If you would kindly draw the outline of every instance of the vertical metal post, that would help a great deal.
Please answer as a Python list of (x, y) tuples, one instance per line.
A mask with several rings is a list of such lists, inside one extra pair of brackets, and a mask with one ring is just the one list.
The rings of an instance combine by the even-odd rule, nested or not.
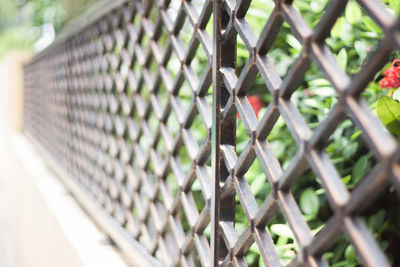
[(222, 0), (215, 0), (213, 3), (213, 65), (213, 118), (212, 141), (212, 164), (213, 172), (212, 176), (213, 182), (211, 218), (211, 247), (212, 253), (211, 262), (212, 266), (218, 266), (218, 263), (223, 260), (228, 253), (228, 250), (222, 238), (221, 233), (220, 222), (235, 224), (235, 195), (221, 199), (221, 186), (226, 181), (229, 176), (221, 151), (221, 145), (225, 145), (236, 146), (236, 119), (235, 115), (226, 118), (222, 118), (221, 114), (230, 97), (235, 97), (227, 89), (224, 84), (221, 77), (220, 69), (226, 67), (236, 69), (236, 35), (231, 35), (230, 39), (224, 39), (222, 32), (229, 25), (230, 18), (222, 4)]

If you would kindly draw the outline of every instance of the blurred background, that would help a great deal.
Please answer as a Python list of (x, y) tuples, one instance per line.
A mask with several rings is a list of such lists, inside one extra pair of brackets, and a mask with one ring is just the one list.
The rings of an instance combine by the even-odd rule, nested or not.
[(37, 52), (43, 49), (53, 41), (56, 34), (74, 18), (86, 10), (98, 0), (0, 0), (0, 59), (4, 57), (7, 52), (11, 50), (25, 50)]

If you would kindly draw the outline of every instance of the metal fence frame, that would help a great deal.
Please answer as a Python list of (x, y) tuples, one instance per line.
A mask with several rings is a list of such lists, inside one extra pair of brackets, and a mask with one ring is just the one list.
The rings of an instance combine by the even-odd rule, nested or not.
[[(276, 0), (274, 9), (260, 35), (256, 36), (245, 19), (251, 0), (205, 0), (199, 12), (191, 1), (181, 1), (175, 21), (170, 19), (169, 0), (139, 1), (104, 1), (75, 23), (25, 67), (25, 131), (53, 162), (64, 181), (99, 225), (114, 239), (134, 264), (163, 265), (246, 266), (245, 254), (255, 242), (266, 266), (281, 266), (266, 225), (279, 210), (292, 230), (298, 245), (298, 252), (291, 265), (327, 266), (322, 257), (342, 232), (347, 236), (366, 266), (389, 266), (388, 260), (359, 216), (391, 185), (400, 193), (399, 144), (386, 132), (379, 121), (372, 115), (361, 94), (375, 75), (387, 62), (391, 52), (400, 48), (400, 18), (394, 18), (378, 0), (356, 0), (366, 13), (383, 29), (385, 36), (358, 74), (351, 78), (341, 70), (325, 41), (337, 19), (345, 9), (348, 0), (330, 0), (323, 17), (312, 30), (288, 0)], [(329, 137), (346, 116), (351, 116), (354, 124), (363, 131), (363, 139), (381, 166), (368, 174), (351, 193), (347, 190), (324, 149)], [(310, 129), (290, 99), (313, 61), (336, 90), (338, 101), (325, 120), (314, 130)], [(309, 166), (322, 183), (333, 214), (321, 231), (313, 237), (290, 190), (292, 186)], [(284, 79), (279, 76), (267, 54), (285, 20), (304, 48)], [(266, 138), (279, 117), (283, 117), (299, 148), (289, 167), (283, 171)], [(244, 176), (256, 157), (259, 161), (273, 190), (260, 208)], [(259, 122), (245, 94), (259, 72), (262, 76), (273, 99)], [(237, 112), (249, 135), (248, 144), (239, 157), (235, 152)], [(236, 71), (236, 55), (237, 35), (243, 40), (249, 53), (249, 59), (239, 76)], [(235, 195), (239, 200), (249, 224), (246, 230), (238, 237), (235, 231)], [(198, 49), (203, 49), (208, 58), (207, 67), (199, 78), (192, 68), (191, 63)], [(189, 107), (185, 109), (180, 102), (179, 90), (186, 81), (193, 92)], [(191, 130), (195, 116), (201, 117), (201, 126), (207, 130), (199, 145)], [(193, 36), (188, 44), (183, 44), (179, 34), (186, 20), (193, 28)], [(191, 187), (199, 179), (204, 206), (198, 211)], [(179, 60), (179, 72), (174, 78), (167, 67), (172, 52)], [(183, 146), (192, 162), (190, 170), (182, 170), (179, 156)], [(178, 132), (173, 134), (167, 123), (171, 111), (175, 113), (180, 127)], [(167, 103), (163, 106), (157, 96), (161, 84), (167, 88)], [(166, 177), (172, 173), (178, 185), (178, 191), (173, 193)], [(206, 25), (213, 15), (213, 37), (207, 33)], [(212, 106), (207, 102), (206, 95), (212, 85)], [(153, 129), (148, 121), (153, 114), (158, 126)], [(140, 67), (139, 77), (132, 75), (135, 63)], [(165, 46), (160, 45), (163, 31), (168, 34)], [(212, 174), (207, 174), (207, 162), (212, 159)], [(142, 139), (147, 139), (148, 150), (143, 152)], [(158, 145), (161, 139), (167, 149), (163, 153)], [(130, 69), (125, 77), (122, 73), (123, 64)], [(212, 227), (209, 239), (204, 232), (207, 227)], [(155, 20), (150, 16), (154, 6), (157, 10)], [(137, 15), (141, 20), (137, 26), (133, 21)], [(151, 69), (153, 60), (157, 70)], [(144, 38), (149, 40), (146, 48)]]

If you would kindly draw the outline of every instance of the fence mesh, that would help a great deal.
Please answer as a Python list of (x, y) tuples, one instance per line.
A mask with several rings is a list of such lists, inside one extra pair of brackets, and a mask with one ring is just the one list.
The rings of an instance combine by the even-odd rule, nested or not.
[[(399, 242), (387, 236), (378, 241), (366, 224), (372, 212), (386, 209), (381, 198), (400, 190), (399, 144), (384, 128), (371, 110), (365, 98), (365, 90), (400, 45), (400, 21), (378, 0), (345, 1), (341, 0), (326, 1), (323, 14), (311, 26), (292, 1), (266, 1), (272, 10), (252, 8), (250, 0), (144, 1), (135, 0), (122, 2), (38, 55), (25, 67), (25, 131), (31, 134), (122, 228), (142, 244), (149, 256), (168, 266), (261, 265), (326, 265), (330, 263), (328, 255), (341, 239), (354, 247), (360, 264), (368, 266), (385, 266), (399, 264), (396, 253), (392, 252)], [(382, 38), (355, 74), (346, 73), (331, 50), (329, 40), (334, 26), (349, 6), (356, 4), (383, 32)], [(358, 130), (366, 153), (370, 153), (373, 167), (353, 188), (347, 187), (329, 148), (333, 135), (341, 135), (342, 124), (351, 124)], [(310, 69), (321, 74), (332, 90), (336, 102), (318, 122), (304, 115), (296, 95)], [(306, 183), (318, 188), (319, 197), (326, 200), (323, 225), (316, 230), (301, 204), (300, 194)], [(298, 45), (300, 53), (290, 55), (292, 59), (285, 72), (280, 69), (282, 62), (270, 56), (282, 42)], [(288, 131), (290, 146), (280, 152), (271, 140), (280, 138), (280, 131)], [(255, 86), (258, 95), (267, 96), (266, 107), (259, 114), (254, 105)], [(250, 20), (256, 10), (264, 22), (255, 29)], [(295, 39), (281, 39), (279, 33), (288, 29)], [(350, 163), (353, 170), (364, 166)], [(399, 203), (396, 196), (392, 201), (395, 208)]]

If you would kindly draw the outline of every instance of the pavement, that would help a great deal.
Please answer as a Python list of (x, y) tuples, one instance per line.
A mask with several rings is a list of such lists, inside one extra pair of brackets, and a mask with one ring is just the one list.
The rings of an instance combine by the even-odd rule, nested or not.
[[(27, 55), (24, 51), (20, 53), (16, 52), (8, 55), (0, 62), (0, 267), (18, 267), (15, 250), (15, 243), (12, 236), (12, 227), (10, 219), (13, 213), (13, 203), (10, 202), (12, 191), (12, 184), (13, 180), (16, 176), (16, 171), (18, 168), (15, 152), (13, 148), (11, 139), (12, 133), (12, 128), (19, 128), (22, 122), (22, 88), (22, 81), (21, 62), (27, 59)], [(17, 90), (14, 88), (20, 88)]]
[(0, 127), (0, 198), (0, 266), (5, 267), (17, 267), (17, 262), (15, 250), (15, 243), (12, 235), (10, 218), (13, 214), (12, 207), (12, 203), (9, 203), (10, 197), (11, 184), (10, 183), (13, 178), (13, 173), (17, 166), (15, 166), (16, 161), (14, 161), (15, 155), (10, 145), (9, 132), (4, 127)]

